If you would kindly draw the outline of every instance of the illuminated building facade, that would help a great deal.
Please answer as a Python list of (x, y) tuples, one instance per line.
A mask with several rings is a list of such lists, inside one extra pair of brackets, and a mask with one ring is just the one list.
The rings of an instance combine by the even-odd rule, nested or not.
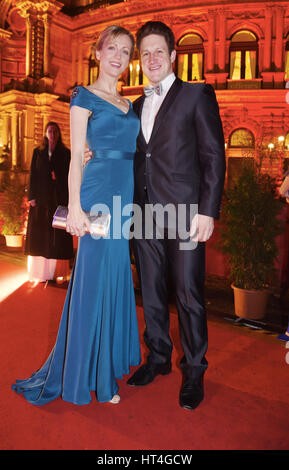
[[(225, 2), (209, 0), (126, 0), (122, 1), (84, 0), (0, 0), (0, 168), (19, 168), (26, 173), (29, 169), (33, 149), (41, 140), (45, 124), (51, 119), (60, 123), (65, 143), (69, 146), (69, 98), (72, 88), (77, 84), (86, 85), (93, 82), (97, 76), (97, 64), (91, 54), (91, 45), (97, 38), (100, 31), (110, 24), (118, 24), (127, 28), (134, 34), (139, 27), (148, 20), (160, 20), (169, 25), (175, 33), (177, 56), (174, 72), (185, 81), (210, 83), (215, 88), (224, 129), (228, 164), (227, 177), (228, 183), (234, 179), (244, 155), (254, 156), (255, 149), (261, 144), (278, 151), (277, 155), (287, 155), (289, 146), (289, 105), (286, 101), (286, 82), (289, 78), (289, 1), (229, 1)], [(142, 93), (142, 85), (146, 83), (136, 51), (129, 68), (119, 83), (123, 94), (133, 100)], [(281, 175), (280, 158), (274, 158), (272, 173)]]

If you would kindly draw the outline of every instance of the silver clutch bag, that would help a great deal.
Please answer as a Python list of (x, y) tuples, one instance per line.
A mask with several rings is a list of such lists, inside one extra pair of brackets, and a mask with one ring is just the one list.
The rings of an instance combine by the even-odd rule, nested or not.
[[(109, 214), (98, 213), (94, 214), (89, 213), (85, 212), (90, 222), (90, 229), (87, 233), (100, 236), (106, 237), (108, 233), (110, 224), (111, 215)], [(52, 223), (52, 227), (60, 229), (66, 229), (66, 225), (68, 212), (68, 208), (64, 206), (58, 206), (54, 214)]]

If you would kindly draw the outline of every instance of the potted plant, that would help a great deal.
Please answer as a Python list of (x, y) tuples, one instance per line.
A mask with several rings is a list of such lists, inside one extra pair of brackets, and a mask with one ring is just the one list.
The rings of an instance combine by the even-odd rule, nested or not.
[(275, 261), (278, 254), (276, 238), (282, 231), (282, 225), (279, 215), (282, 208), (282, 204), (277, 196), (276, 188), (277, 188), (276, 180), (268, 174), (261, 171), (261, 159), (258, 165), (253, 159), (244, 159), (243, 167), (233, 187), (224, 194), (224, 205), (221, 219), (220, 236), (221, 250), (227, 255), (230, 268), (230, 276), (233, 282), (235, 313), (238, 317), (254, 319), (261, 318), (265, 315), (268, 297), (276, 279)]
[(2, 223), (1, 232), (5, 237), (7, 246), (16, 247), (22, 246), (22, 241), (26, 218), (28, 209), (25, 195), (26, 191), (26, 187), (24, 183), (23, 184), (20, 177), (17, 172), (8, 172), (3, 179), (0, 194), (0, 219)]

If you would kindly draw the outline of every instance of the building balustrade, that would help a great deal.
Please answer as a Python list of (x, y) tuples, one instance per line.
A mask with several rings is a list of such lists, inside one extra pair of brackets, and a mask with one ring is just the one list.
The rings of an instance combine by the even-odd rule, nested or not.
[(260, 89), (262, 86), (262, 80), (261, 78), (258, 78), (254, 79), (238, 79), (240, 80), (227, 79), (227, 88), (230, 89)]

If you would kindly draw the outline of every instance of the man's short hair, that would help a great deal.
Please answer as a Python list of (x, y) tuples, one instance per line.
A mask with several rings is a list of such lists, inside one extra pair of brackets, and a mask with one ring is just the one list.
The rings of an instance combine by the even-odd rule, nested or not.
[(163, 36), (167, 44), (170, 55), (175, 48), (175, 39), (173, 31), (165, 24), (159, 21), (149, 21), (142, 26), (137, 32), (136, 37), (136, 42), (138, 50), (140, 50), (141, 41), (147, 36), (153, 34), (159, 35)]

